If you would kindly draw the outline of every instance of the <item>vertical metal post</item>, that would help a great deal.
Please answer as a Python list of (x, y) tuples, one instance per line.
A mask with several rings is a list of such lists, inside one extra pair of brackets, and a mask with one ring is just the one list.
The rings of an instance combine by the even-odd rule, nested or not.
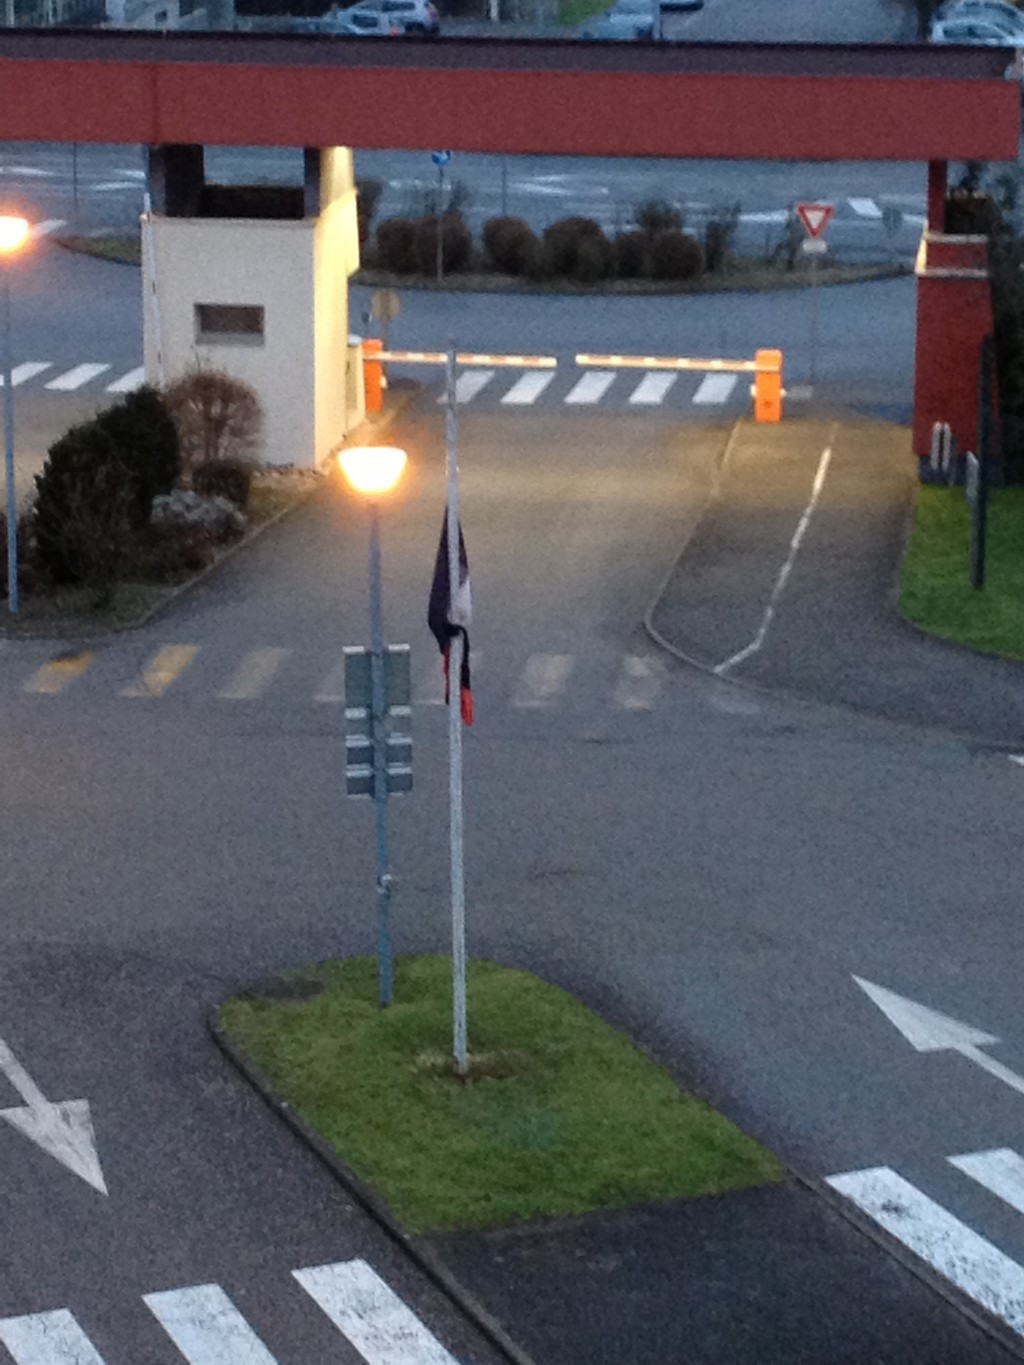
[[(457, 634), (451, 639), (449, 655), (450, 855), (451, 875), (453, 995), (453, 1051), (457, 1072), (465, 1075), (467, 1068), (467, 1029), (464, 860), (463, 851), (462, 748), (462, 722), (459, 698), (462, 657), (462, 636)], [(446, 365), (446, 420), (447, 528), (449, 591), (449, 619), (453, 618), (459, 583), (459, 532), (456, 389), (456, 352), (453, 340), (449, 344)]]
[(809, 383), (813, 389), (816, 383), (817, 365), (818, 300), (818, 261), (816, 253), (811, 259), (811, 318), (810, 341), (810, 370)]
[(77, 233), (79, 227), (79, 201), (78, 178), (78, 145), (76, 141), (71, 144), (72, 171), (73, 212), (72, 216), (74, 229)]
[(4, 458), (6, 494), (8, 610), (11, 615), (18, 615), (19, 607), (17, 530), (17, 499), (15, 483), (14, 406), (12, 363), (12, 335), (9, 266), (0, 263), (0, 299), (3, 316), (0, 325), (0, 343), (2, 350)]
[(386, 707), (382, 621), (381, 616), (381, 565), (379, 504), (372, 498), (369, 502), (370, 542), (370, 566), (371, 670), (372, 706), (371, 731), (373, 750), (376, 845), (376, 886), (378, 902), (378, 941), (379, 1004), (382, 1009), (391, 1003), (393, 990), (393, 965), (389, 918), (391, 881), (388, 869), (388, 821)]
[(437, 282), (441, 284), (443, 277), (443, 240), (445, 169), (444, 164), (440, 164), (438, 167), (439, 179), (437, 213), (437, 233), (436, 274)]
[(994, 340), (989, 336), (982, 341), (979, 365), (979, 375), (977, 449), (978, 462), (976, 491), (971, 510), (970, 531), (970, 582), (974, 588), (984, 587), (985, 570), (987, 506), (992, 437), (992, 412), (991, 399), (994, 371)]
[(508, 210), (508, 156), (503, 154), (501, 161), (501, 212), (502, 216), (507, 216)]

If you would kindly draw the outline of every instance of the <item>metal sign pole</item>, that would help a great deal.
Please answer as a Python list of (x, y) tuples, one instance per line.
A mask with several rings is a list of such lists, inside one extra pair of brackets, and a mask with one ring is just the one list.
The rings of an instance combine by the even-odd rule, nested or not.
[(811, 260), (811, 325), (810, 348), (810, 375), (809, 382), (813, 389), (816, 383), (817, 359), (818, 309), (818, 264), (817, 255), (813, 254)]
[(388, 866), (388, 801), (386, 714), (383, 643), (381, 612), (381, 569), (379, 505), (375, 499), (369, 501), (370, 537), (371, 689), (371, 733), (374, 775), (373, 780), (376, 839), (376, 885), (378, 901), (378, 940), (379, 1006), (384, 1009), (391, 1003), (393, 990), (393, 965), (389, 918), (391, 882)]
[(0, 346), (2, 350), (3, 408), (4, 462), (6, 485), (6, 507), (8, 606), (9, 614), (16, 615), (19, 611), (17, 526), (17, 499), (15, 482), (14, 417), (11, 305), (9, 267), (0, 262), (0, 292), (3, 316), (0, 325)]
[[(462, 720), (459, 699), (462, 657), (462, 636), (456, 632), (449, 645), (448, 680), (449, 687), (450, 839), (453, 995), (453, 1052), (458, 1074), (465, 1075), (467, 1068), (467, 1023), (462, 771)], [(446, 362), (446, 415), (445, 424), (447, 491), (447, 532), (449, 587), (449, 620), (453, 619), (459, 584), (459, 532), (456, 386), (456, 346), (450, 342)]]

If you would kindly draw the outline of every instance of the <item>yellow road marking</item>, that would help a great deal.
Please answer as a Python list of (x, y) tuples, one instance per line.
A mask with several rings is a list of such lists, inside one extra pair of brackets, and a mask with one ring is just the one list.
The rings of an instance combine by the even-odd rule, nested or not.
[(124, 697), (160, 697), (190, 664), (198, 652), (198, 647), (190, 645), (170, 645), (160, 648), (147, 664), (137, 679), (121, 690), (120, 695)]
[(55, 695), (60, 693), (77, 677), (87, 669), (93, 656), (91, 651), (83, 651), (77, 654), (57, 657), (44, 664), (24, 685), (23, 690), (30, 693), (46, 695)]

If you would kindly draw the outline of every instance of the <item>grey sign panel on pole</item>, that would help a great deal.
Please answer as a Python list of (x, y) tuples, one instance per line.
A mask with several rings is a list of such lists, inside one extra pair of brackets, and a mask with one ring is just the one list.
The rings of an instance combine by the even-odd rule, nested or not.
[[(376, 798), (377, 794), (375, 776), (375, 722), (372, 703), (372, 652), (362, 647), (346, 647), (344, 651), (345, 672), (346, 764), (346, 795)], [(409, 645), (386, 646), (383, 655), (384, 706), (383, 727), (385, 795), (406, 794), (412, 790), (411, 685), (411, 656)]]

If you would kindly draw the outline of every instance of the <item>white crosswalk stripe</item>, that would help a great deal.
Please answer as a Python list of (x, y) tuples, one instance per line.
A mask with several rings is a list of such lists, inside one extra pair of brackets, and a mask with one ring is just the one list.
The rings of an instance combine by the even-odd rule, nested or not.
[(528, 405), (534, 403), (554, 379), (554, 371), (529, 371), (520, 377), (502, 397), (501, 402), (508, 405)]
[(117, 394), (132, 392), (144, 384), (146, 376), (144, 366), (139, 366), (128, 371), (118, 379), (106, 386), (105, 392)]
[[(454, 1357), (418, 1317), (365, 1260), (360, 1258), (294, 1270), (291, 1274), (308, 1296), (367, 1365), (459, 1365)], [(220, 1284), (207, 1283), (144, 1294), (141, 1299), (188, 1365), (279, 1365), (276, 1357)], [(0, 1320), (0, 1342), (16, 1365), (105, 1365), (104, 1360), (69, 1308), (10, 1317)], [(288, 1283), (282, 1275), (281, 1294), (288, 1294)], [(130, 1357), (122, 1351), (116, 1360), (128, 1363)], [(343, 1358), (332, 1352), (330, 1360)]]
[(290, 653), (288, 649), (268, 647), (247, 652), (228, 682), (216, 694), (221, 700), (252, 700), (261, 696)]
[(693, 397), (692, 402), (697, 405), (714, 405), (726, 402), (732, 394), (737, 384), (739, 375), (722, 373), (718, 374), (709, 373), (704, 376)]
[(593, 370), (585, 373), (576, 383), (565, 397), (565, 403), (571, 405), (589, 405), (597, 403), (604, 395), (615, 380), (616, 372), (605, 370)]
[(143, 1300), (190, 1365), (276, 1365), (275, 1358), (218, 1284), (208, 1284), (144, 1295)]
[(664, 682), (664, 668), (660, 660), (647, 656), (626, 655), (623, 660), (620, 674), (613, 693), (615, 703), (626, 710), (651, 710)]
[[(461, 405), (470, 401), (488, 385), (493, 378), (495, 373), (494, 369), (472, 369), (464, 371), (457, 376), (455, 386), (455, 394), (456, 402)], [(446, 396), (443, 392), (438, 398), (438, 404), (446, 403)]]
[[(1004, 1321), (1013, 1331), (1024, 1336), (1024, 1269), (1007, 1254), (890, 1168), (883, 1166), (828, 1176), (828, 1184), (974, 1301)], [(1021, 1178), (1024, 1164), (1014, 1153), (1001, 1149), (948, 1159), (953, 1165), (1018, 1209), (1022, 1193)]]
[(0, 1340), (17, 1365), (104, 1365), (102, 1358), (69, 1311), (62, 1309), (0, 1320)]
[(415, 1315), (364, 1260), (353, 1260), (293, 1272), (298, 1282), (360, 1353), (368, 1365), (456, 1365), (454, 1358), (423, 1325)]
[[(52, 368), (52, 362), (33, 361), (21, 363), (13, 367), (11, 372), (12, 388), (16, 388), (47, 370)], [(0, 389), (4, 384), (4, 378), (0, 375)]]
[(513, 705), (520, 708), (541, 708), (551, 706), (564, 689), (574, 663), (573, 655), (537, 653), (528, 658), (513, 699)]
[(96, 362), (79, 364), (70, 370), (48, 382), (44, 386), (47, 390), (63, 392), (69, 392), (77, 390), (102, 373), (110, 369), (110, 364)]
[(654, 405), (662, 403), (669, 391), (677, 383), (678, 375), (670, 372), (652, 372), (644, 375), (640, 382), (631, 393), (629, 399), (630, 404), (637, 405)]

